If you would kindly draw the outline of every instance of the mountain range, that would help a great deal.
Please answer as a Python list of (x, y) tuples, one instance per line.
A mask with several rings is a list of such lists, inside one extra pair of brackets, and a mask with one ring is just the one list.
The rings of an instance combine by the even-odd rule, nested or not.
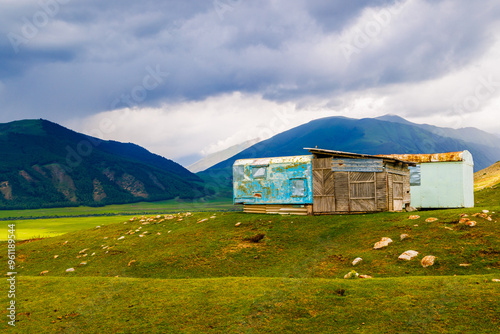
[(141, 147), (134, 144), (103, 140), (75, 132), (50, 121), (40, 119), (17, 121), (0, 125), (0, 208), (34, 208), (56, 206), (99, 205), (133, 202), (144, 200), (150, 201), (170, 199), (175, 197), (188, 198), (200, 197), (204, 182), (200, 178), (177, 163), (152, 153)]
[(474, 128), (452, 129), (423, 124), (415, 124), (395, 115), (388, 115), (377, 118), (354, 119), (345, 117), (329, 117), (315, 120), (276, 135), (269, 139), (262, 141), (198, 174), (205, 179), (216, 179), (221, 188), (230, 186), (232, 174), (231, 167), (237, 159), (300, 155), (309, 154), (304, 148), (313, 147), (357, 153), (374, 154), (403, 154), (436, 153), (468, 150), (472, 153), (474, 160), (474, 171), (481, 170), (500, 160), (500, 138), (492, 134)]
[(102, 140), (76, 132), (46, 120), (26, 120), (0, 124), (0, 209), (12, 209), (88, 205), (92, 206), (143, 201), (153, 201), (177, 198), (192, 199), (211, 194), (230, 199), (232, 192), (232, 164), (238, 159), (310, 154), (303, 147), (312, 147), (367, 154), (435, 153), (468, 150), (473, 154), (475, 171), (481, 170), (500, 160), (500, 137), (474, 128), (453, 129), (413, 123), (394, 115), (388, 115), (377, 118), (354, 119), (345, 117), (331, 117), (314, 120), (259, 142), (246, 142), (211, 156), (192, 168), (198, 170), (214, 165), (202, 172), (194, 174), (175, 162), (150, 152), (136, 144)]

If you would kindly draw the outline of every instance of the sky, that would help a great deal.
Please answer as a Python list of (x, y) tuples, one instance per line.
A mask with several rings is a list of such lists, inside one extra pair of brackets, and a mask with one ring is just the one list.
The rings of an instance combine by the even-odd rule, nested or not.
[(187, 165), (203, 156), (254, 138), (266, 139), (278, 133), (317, 118), (333, 116), (360, 118), (394, 114), (415, 122), (455, 128), (474, 127), (496, 134), (500, 133), (500, 3), (496, 0), (471, 1), (467, 0), (358, 0), (354, 1), (336, 0), (142, 0), (1, 0), (0, 8), (0, 123), (26, 119), (44, 118), (75, 130), (102, 138), (136, 143), (153, 152)]

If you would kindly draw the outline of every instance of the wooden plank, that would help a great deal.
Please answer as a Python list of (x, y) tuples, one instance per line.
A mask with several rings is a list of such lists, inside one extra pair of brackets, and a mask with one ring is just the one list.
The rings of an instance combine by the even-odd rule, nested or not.
[(351, 199), (364, 198), (374, 198), (376, 197), (375, 192), (375, 184), (376, 183), (373, 182), (369, 183), (354, 183), (350, 184), (350, 197)]
[(352, 172), (348, 175), (350, 176), (350, 181), (351, 183), (356, 182), (373, 182), (375, 179), (375, 173), (373, 172)]
[(314, 203), (313, 208), (314, 213), (330, 213), (335, 212), (335, 197), (333, 196), (325, 196), (321, 197), (318, 197), (314, 199)]
[(323, 195), (323, 170), (313, 170), (313, 196), (319, 195)]
[(323, 194), (326, 195), (334, 196), (335, 192), (334, 186), (333, 171), (329, 170), (323, 170)]
[(351, 199), (350, 202), (351, 208), (351, 212), (372, 212), (377, 211), (377, 208), (375, 203), (375, 199)]
[(403, 184), (403, 206), (405, 207), (406, 204), (410, 204), (411, 202), (410, 182), (410, 176), (408, 175), (404, 177)]
[(349, 211), (349, 203), (348, 172), (335, 172), (334, 175), (335, 202), (335, 207), (336, 211), (342, 211), (346, 212)]
[(387, 211), (388, 209), (387, 187), (387, 173), (376, 173), (376, 178), (377, 180), (376, 187), (377, 207), (379, 211)]
[(387, 173), (387, 184), (388, 194), (387, 192), (388, 200), (388, 209), (389, 211), (393, 211), (394, 210), (393, 191), (393, 175), (395, 174)]

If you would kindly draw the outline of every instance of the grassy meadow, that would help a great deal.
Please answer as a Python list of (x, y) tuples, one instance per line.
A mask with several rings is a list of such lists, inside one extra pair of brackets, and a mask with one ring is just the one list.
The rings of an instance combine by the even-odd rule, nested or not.
[[(476, 192), (476, 207), (469, 209), (433, 210), (410, 213), (384, 213), (357, 215), (305, 216), (258, 215), (227, 211), (227, 203), (212, 203), (213, 208), (198, 211), (169, 206), (160, 214), (160, 203), (142, 204), (136, 212), (155, 212), (155, 214), (117, 214), (135, 208), (99, 208), (103, 216), (75, 217), (83, 212), (59, 209), (57, 215), (74, 217), (7, 220), (1, 222), (6, 237), (8, 224), (15, 223), (19, 239), (30, 239), (16, 243), (16, 327), (8, 326), (6, 306), (1, 309), (0, 329), (16, 333), (374, 333), (498, 333), (500, 326), (500, 281), (500, 242), (499, 234), (500, 208), (498, 188), (490, 187)], [(383, 237), (391, 238), (393, 242), (383, 249), (374, 250), (373, 245)], [(406, 250), (418, 251), (417, 257), (409, 261), (397, 259)], [(419, 263), (428, 254), (436, 257), (435, 265), (425, 268)], [(352, 271), (374, 278), (344, 279), (344, 275)], [(464, 215), (477, 222), (473, 228), (458, 220)], [(47, 217), (55, 212), (35, 211), (32, 217)], [(0, 304), (7, 306), (9, 301), (6, 291), (0, 297)], [(0, 260), (7, 264), (7, 252), (2, 252)], [(358, 257), (364, 259), (354, 267), (351, 262)], [(7, 243), (3, 241), (0, 247), (7, 249)]]

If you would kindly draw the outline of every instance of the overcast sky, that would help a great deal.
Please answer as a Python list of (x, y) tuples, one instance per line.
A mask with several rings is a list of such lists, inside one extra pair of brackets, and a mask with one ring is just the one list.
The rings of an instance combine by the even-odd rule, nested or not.
[(395, 114), (415, 122), (458, 128), (472, 126), (494, 133), (500, 133), (500, 2), (496, 0), (409, 0), (405, 1), (321, 0), (210, 0), (203, 1), (168, 0), (0, 0), (0, 122), (29, 118), (44, 118), (82, 132), (103, 138), (138, 143), (153, 152), (186, 164), (201, 156), (256, 137), (265, 138), (313, 119), (329, 116), (344, 116), (356, 118)]

